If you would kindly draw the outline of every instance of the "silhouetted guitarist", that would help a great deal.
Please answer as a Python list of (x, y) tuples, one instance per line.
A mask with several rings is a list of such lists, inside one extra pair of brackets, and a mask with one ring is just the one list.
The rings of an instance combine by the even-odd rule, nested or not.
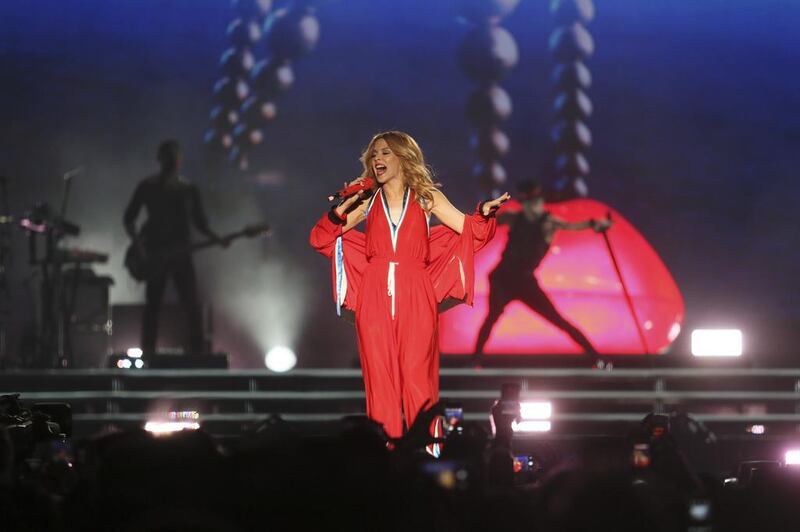
[[(147, 178), (139, 183), (124, 213), (124, 225), (139, 254), (150, 257), (167, 254), (171, 251), (189, 247), (192, 224), (202, 234), (224, 245), (229, 243), (220, 239), (209, 227), (197, 187), (186, 181), (180, 174), (183, 158), (181, 146), (176, 140), (166, 140), (160, 144), (156, 155), (161, 167), (158, 174)], [(189, 353), (198, 354), (204, 351), (203, 340), (202, 311), (198, 296), (196, 276), (191, 253), (182, 253), (169, 259), (153, 271), (146, 280), (146, 302), (142, 325), (141, 346), (145, 357), (151, 357), (155, 352), (159, 313), (167, 278), (172, 278), (187, 319), (189, 335), (187, 348)], [(136, 230), (136, 220), (143, 206), (147, 212), (147, 218), (140, 231)]]

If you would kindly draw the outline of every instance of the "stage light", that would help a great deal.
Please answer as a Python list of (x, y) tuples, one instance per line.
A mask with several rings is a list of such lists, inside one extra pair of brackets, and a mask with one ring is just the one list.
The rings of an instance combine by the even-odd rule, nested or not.
[(122, 369), (124, 369), (124, 359), (119, 359), (116, 364), (117, 368)]
[(138, 369), (140, 369), (144, 367), (144, 363), (143, 360), (139, 359), (136, 359), (134, 362), (135, 367)]
[(154, 434), (155, 435), (160, 435), (169, 434), (184, 430), (194, 430), (199, 429), (199, 424), (195, 423), (162, 421), (148, 421), (145, 426), (145, 430)]
[(149, 421), (145, 424), (145, 430), (157, 436), (170, 434), (184, 430), (196, 430), (200, 428), (199, 419), (199, 413), (195, 411), (177, 411), (175, 412), (169, 412), (165, 417), (164, 415), (158, 416), (154, 419)]
[(137, 347), (132, 347), (127, 349), (126, 353), (129, 358), (141, 358), (143, 354), (143, 350), (141, 348)]
[(515, 432), (549, 432), (553, 426), (549, 420), (552, 415), (552, 403), (545, 401), (534, 401), (532, 402), (522, 402), (520, 405), (520, 420), (512, 423), (512, 430)]
[(130, 359), (121, 359), (122, 368), (125, 369), (130, 369), (132, 365), (132, 363)]
[(747, 431), (748, 432), (755, 435), (761, 435), (765, 434), (766, 430), (764, 425), (756, 424), (757, 425), (748, 426)]
[(737, 329), (698, 329), (692, 331), (691, 338), (691, 351), (693, 356), (700, 357), (737, 357), (742, 355), (742, 332)]
[(294, 368), (297, 362), (296, 354), (290, 348), (283, 346), (276, 346), (269, 350), (266, 354), (264, 359), (266, 367), (270, 370), (277, 373), (286, 372)]
[(515, 432), (547, 432), (551, 430), (552, 426), (550, 419), (552, 415), (552, 403), (547, 401), (529, 401), (520, 403), (520, 420), (516, 421), (512, 423), (512, 430)]
[(691, 519), (696, 522), (702, 522), (708, 520), (711, 514), (711, 503), (707, 500), (694, 500), (689, 503), (688, 513)]
[(515, 432), (549, 432), (553, 426), (550, 421), (540, 420), (524, 420), (522, 421), (512, 423), (512, 430)]
[(522, 402), (520, 405), (520, 416), (522, 420), (550, 420), (552, 413), (552, 403), (545, 401), (537, 401), (535, 402)]
[(800, 465), (800, 449), (792, 449), (785, 452), (784, 464), (787, 466), (796, 466)]

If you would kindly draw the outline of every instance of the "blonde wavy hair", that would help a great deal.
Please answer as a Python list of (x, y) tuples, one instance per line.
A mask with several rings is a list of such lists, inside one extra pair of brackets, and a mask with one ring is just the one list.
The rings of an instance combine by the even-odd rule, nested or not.
[(405, 185), (414, 191), (417, 200), (423, 208), (429, 212), (433, 205), (433, 192), (442, 185), (435, 182), (432, 169), (426, 164), (421, 149), (416, 141), (407, 133), (400, 131), (387, 131), (375, 135), (362, 153), (360, 160), (363, 166), (363, 172), (362, 177), (369, 177), (378, 182), (372, 164), (374, 146), (381, 139), (385, 140), (391, 150), (401, 161), (401, 166), (405, 180)]

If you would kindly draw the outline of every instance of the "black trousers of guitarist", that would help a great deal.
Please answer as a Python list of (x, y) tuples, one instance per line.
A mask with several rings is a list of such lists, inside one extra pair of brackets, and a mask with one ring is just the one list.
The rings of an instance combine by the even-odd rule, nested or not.
[[(191, 226), (207, 237), (219, 240), (218, 236), (210, 229), (197, 188), (185, 180), (180, 174), (183, 158), (181, 147), (177, 141), (167, 140), (159, 146), (157, 156), (161, 169), (159, 173), (145, 179), (139, 183), (124, 213), (124, 223), (128, 234), (145, 257), (163, 257), (189, 246), (191, 239)], [(201, 305), (199, 299), (194, 265), (190, 254), (172, 256), (161, 262), (146, 282), (146, 302), (142, 325), (141, 346), (146, 358), (155, 354), (158, 331), (158, 320), (166, 282), (172, 278), (187, 320), (189, 335), (186, 347), (190, 353), (198, 354), (203, 351), (203, 330)], [(136, 231), (136, 221), (142, 208), (147, 211), (147, 218), (140, 232)]]
[(201, 354), (204, 350), (204, 335), (202, 319), (202, 309), (198, 294), (194, 265), (191, 256), (185, 256), (174, 261), (151, 277), (146, 283), (146, 297), (144, 313), (142, 323), (141, 342), (143, 351), (147, 357), (155, 353), (158, 331), (158, 325), (160, 310), (167, 281), (172, 278), (182, 307), (186, 316), (188, 328), (187, 349), (190, 354)]

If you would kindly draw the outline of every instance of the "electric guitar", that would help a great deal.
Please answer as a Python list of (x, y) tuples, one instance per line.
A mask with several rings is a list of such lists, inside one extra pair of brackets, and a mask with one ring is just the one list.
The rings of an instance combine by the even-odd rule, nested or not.
[(228, 234), (217, 239), (209, 239), (194, 243), (178, 248), (161, 252), (147, 251), (145, 242), (143, 254), (142, 248), (132, 243), (126, 251), (124, 265), (132, 277), (138, 281), (146, 281), (162, 269), (172, 261), (184, 255), (193, 253), (202, 249), (217, 245), (221, 242), (231, 242), (242, 237), (251, 238), (260, 235), (268, 234), (271, 228), (266, 224), (245, 226), (242, 230)]

